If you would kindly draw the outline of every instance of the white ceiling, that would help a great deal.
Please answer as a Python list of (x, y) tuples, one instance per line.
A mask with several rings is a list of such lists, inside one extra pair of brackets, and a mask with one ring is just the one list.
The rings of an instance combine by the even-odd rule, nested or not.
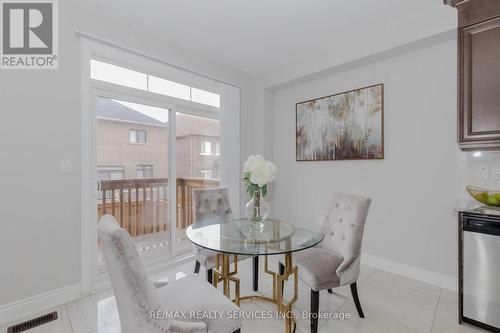
[(407, 31), (422, 29), (437, 33), (449, 28), (455, 23), (456, 15), (454, 9), (444, 6), (442, 0), (158, 0), (154, 1), (120, 0), (95, 0), (88, 2), (98, 14), (112, 18), (124, 24), (131, 24), (143, 31), (162, 40), (169, 41), (180, 47), (207, 58), (229, 66), (253, 76), (261, 75), (273, 70), (325, 52), (330, 52), (345, 45), (352, 44), (352, 40), (358, 40), (360, 44), (369, 39), (380, 38), (400, 38)]

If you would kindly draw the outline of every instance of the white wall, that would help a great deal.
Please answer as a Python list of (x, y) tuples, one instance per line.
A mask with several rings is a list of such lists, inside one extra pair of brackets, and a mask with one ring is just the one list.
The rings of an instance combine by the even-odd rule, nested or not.
[[(69, 15), (65, 1), (60, 3), (60, 55), (60, 70), (1, 70), (0, 75), (0, 105), (2, 117), (0, 135), (1, 162), (2, 166), (0, 200), (1, 204), (2, 228), (0, 235), (0, 304), (8, 303), (78, 283), (80, 279), (80, 124), (80, 53), (78, 41), (73, 31), (75, 15)], [(59, 161), (64, 158), (73, 160), (73, 172), (69, 174), (59, 174)]]
[[(353, 193), (371, 197), (373, 201), (369, 215), (364, 240), (364, 253), (451, 276), (456, 276), (456, 220), (454, 212), (457, 188), (456, 101), (456, 39), (415, 51), (274, 92), (271, 97), (270, 112), (272, 127), (271, 131), (273, 158), (278, 168), (277, 180), (272, 189), (274, 214), (280, 216), (302, 216), (308, 218), (319, 218), (325, 214), (332, 191)], [(380, 161), (295, 162), (295, 103), (377, 83), (385, 83), (385, 159)]]
[[(59, 30), (60, 68), (56, 70), (22, 71), (0, 71), (0, 109), (2, 117), (0, 124), (0, 156), (1, 168), (0, 183), (1, 187), (0, 196), (1, 227), (0, 236), (0, 306), (62, 288), (80, 283), (81, 172), (80, 162), (81, 150), (81, 138), (80, 41), (75, 32), (78, 28), (110, 40), (147, 53), (183, 67), (240, 86), (242, 90), (241, 100), (242, 122), (247, 122), (249, 112), (252, 108), (252, 81), (241, 73), (216, 63), (203, 59), (162, 41), (150, 39), (149, 35), (113, 23), (112, 18), (96, 16), (80, 7), (81, 1), (59, 1)], [(242, 156), (253, 150), (253, 144), (246, 134), (253, 131), (251, 123), (242, 127)], [(73, 163), (73, 172), (64, 174), (59, 172), (60, 159), (70, 158)], [(97, 223), (93, 220), (86, 223)]]

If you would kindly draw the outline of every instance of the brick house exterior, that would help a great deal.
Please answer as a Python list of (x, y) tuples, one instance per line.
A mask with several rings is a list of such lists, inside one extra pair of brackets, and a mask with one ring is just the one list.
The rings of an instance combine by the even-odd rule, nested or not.
[[(169, 131), (168, 124), (155, 119), (113, 100), (105, 98), (98, 98), (97, 105), (97, 153), (98, 175), (101, 179), (130, 179), (151, 177), (156, 178), (168, 178), (168, 149)], [(178, 113), (176, 117), (177, 138), (176, 163), (177, 177), (214, 178), (219, 178), (220, 129), (219, 121), (215, 120)], [(130, 138), (136, 135), (130, 131), (139, 132), (144, 136), (144, 142), (132, 142)], [(210, 151), (202, 152), (202, 145), (205, 147), (210, 146)]]
[[(177, 140), (177, 151), (176, 155), (177, 163), (177, 177), (186, 177), (219, 178), (220, 150), (220, 122), (216, 120), (193, 116), (178, 113), (176, 118)], [(206, 147), (209, 142), (210, 151), (202, 152), (202, 145)]]

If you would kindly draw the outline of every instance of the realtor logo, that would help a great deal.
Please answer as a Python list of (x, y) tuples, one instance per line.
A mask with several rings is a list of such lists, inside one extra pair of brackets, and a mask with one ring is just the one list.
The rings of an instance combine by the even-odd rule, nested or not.
[(1, 40), (1, 59), (0, 68), (9, 69), (56, 69), (58, 66), (58, 46), (57, 5), (56, 0), (33, 0), (29, 2), (0, 0), (1, 10), (2, 27)]

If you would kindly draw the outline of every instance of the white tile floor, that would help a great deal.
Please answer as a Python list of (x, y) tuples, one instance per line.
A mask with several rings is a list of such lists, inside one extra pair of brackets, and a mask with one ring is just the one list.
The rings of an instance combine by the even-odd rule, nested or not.
[[(363, 266), (358, 284), (360, 296), (366, 319), (359, 319), (348, 287), (338, 288), (333, 295), (322, 291), (320, 298), (320, 312), (347, 313), (351, 314), (351, 318), (342, 320), (320, 320), (320, 333), (343, 332), (349, 333), (358, 332), (375, 333), (408, 332), (446, 333), (455, 332), (464, 333), (483, 332), (481, 330), (465, 324), (461, 326), (457, 324), (457, 298), (454, 292), (443, 290), (437, 287), (389, 273)], [(58, 307), (59, 320), (28, 331), (32, 333), (120, 333), (119, 317), (112, 291), (106, 291)], [(255, 320), (244, 320), (243, 333), (272, 333), (284, 331), (284, 323), (280, 320)], [(309, 333), (309, 321), (301, 318), (302, 312), (309, 309), (310, 294), (308, 288), (299, 283), (299, 299), (293, 309), (298, 318), (297, 333)], [(191, 274), (195, 263), (186, 263), (158, 275), (163, 279), (174, 280)], [(242, 280), (242, 294), (251, 294), (251, 269), (250, 260), (240, 263), (239, 275)], [(242, 307), (245, 311), (264, 310), (275, 310), (271, 304), (250, 301), (242, 303)], [(269, 276), (261, 271), (259, 290), (264, 294), (271, 292), (272, 285)], [(1, 333), (5, 333), (9, 325), (2, 326)], [(204, 278), (205, 274), (201, 271), (200, 278)]]

